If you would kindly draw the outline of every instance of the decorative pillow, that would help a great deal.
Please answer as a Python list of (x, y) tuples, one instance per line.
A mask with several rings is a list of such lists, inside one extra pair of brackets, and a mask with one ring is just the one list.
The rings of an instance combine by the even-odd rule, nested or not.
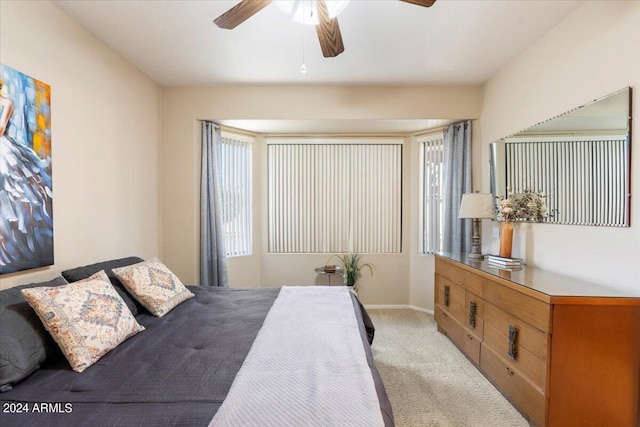
[(111, 282), (125, 302), (133, 314), (136, 315), (142, 307), (135, 299), (130, 296), (124, 287), (116, 277), (112, 269), (138, 263), (144, 261), (141, 257), (127, 257), (125, 258), (115, 259), (74, 268), (67, 270), (61, 272), (62, 276), (70, 283), (85, 279), (102, 270), (105, 271)]
[(90, 280), (57, 287), (44, 287), (21, 290), (29, 305), (34, 309), (49, 332), (58, 344), (74, 371), (82, 372), (111, 350), (130, 337), (145, 329), (136, 320), (122, 299), (103, 273), (104, 279)]
[(158, 317), (162, 317), (180, 303), (194, 296), (169, 269), (157, 259), (153, 259), (126, 267), (118, 268), (113, 270), (116, 276), (136, 299), (154, 315)]
[(46, 330), (36, 314), (23, 297), (20, 291), (24, 289), (45, 286), (52, 287), (68, 284), (64, 277), (58, 277), (50, 281), (17, 286), (0, 292), (0, 392), (10, 391), (13, 385), (24, 379), (36, 370), (47, 360), (55, 358), (61, 358), (62, 354), (55, 342)]

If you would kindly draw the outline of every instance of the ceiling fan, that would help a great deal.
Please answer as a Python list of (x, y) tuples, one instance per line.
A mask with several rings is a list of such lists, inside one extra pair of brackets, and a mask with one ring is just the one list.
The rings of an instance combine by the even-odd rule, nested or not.
[[(344, 47), (337, 17), (331, 17), (329, 13), (329, 9), (325, 0), (315, 0), (317, 19), (316, 29), (322, 52), (324, 57), (335, 57), (344, 51)], [(219, 28), (228, 29), (234, 28), (273, 2), (273, 0), (242, 0), (241, 2), (224, 13), (215, 19), (214, 22)], [(432, 6), (436, 0), (398, 0), (404, 2), (426, 7)]]

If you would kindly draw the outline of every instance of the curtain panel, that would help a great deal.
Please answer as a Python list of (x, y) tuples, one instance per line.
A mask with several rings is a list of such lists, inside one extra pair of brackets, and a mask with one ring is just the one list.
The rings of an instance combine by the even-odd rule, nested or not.
[(220, 128), (214, 123), (204, 121), (202, 125), (202, 159), (201, 182), (200, 259), (200, 284), (204, 286), (213, 286), (228, 287), (226, 254), (224, 240), (224, 226), (222, 222), (221, 205), (220, 164), (222, 141)]
[(472, 192), (471, 171), (471, 121), (467, 120), (447, 126), (444, 131), (443, 192), (443, 212), (444, 216), (443, 251), (456, 253), (461, 252), (468, 253), (471, 247), (472, 233), (472, 222), (458, 218), (461, 199), (463, 194)]

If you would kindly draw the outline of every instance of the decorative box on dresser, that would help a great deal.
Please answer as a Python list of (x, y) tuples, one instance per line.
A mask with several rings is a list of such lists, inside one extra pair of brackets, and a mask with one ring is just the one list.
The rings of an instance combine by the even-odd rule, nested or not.
[(532, 424), (538, 426), (594, 426), (639, 427), (640, 420), (640, 289), (635, 296), (587, 282), (525, 266), (519, 271), (499, 270), (488, 266), (486, 261), (480, 262), (468, 259), (464, 254), (438, 254), (435, 261), (435, 317), (438, 327)]

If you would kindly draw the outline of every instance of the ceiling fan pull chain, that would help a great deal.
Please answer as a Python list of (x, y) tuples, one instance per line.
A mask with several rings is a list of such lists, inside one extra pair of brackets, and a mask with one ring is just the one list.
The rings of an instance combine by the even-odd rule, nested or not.
[[(309, 11), (309, 18), (313, 23), (314, 13), (314, 7), (312, 7), (311, 7)], [(317, 2), (314, 2), (313, 6), (315, 6), (316, 10), (317, 8)], [(304, 4), (303, 2), (303, 6), (304, 8)]]

